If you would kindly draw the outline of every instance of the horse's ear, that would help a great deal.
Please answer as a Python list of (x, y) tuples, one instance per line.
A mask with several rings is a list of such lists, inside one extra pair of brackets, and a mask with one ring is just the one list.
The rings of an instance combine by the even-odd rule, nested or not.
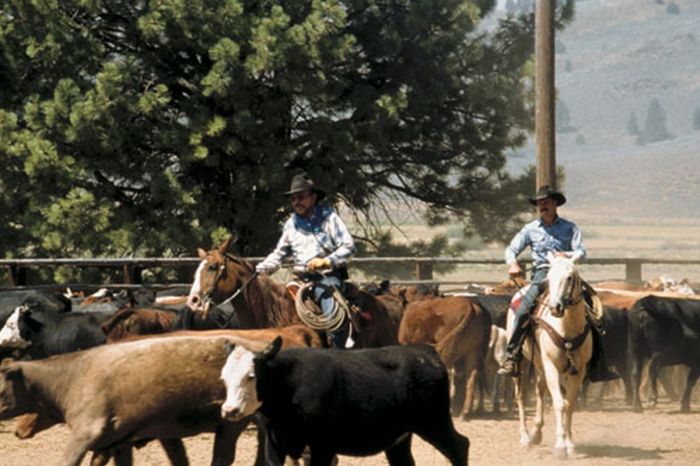
[(228, 251), (231, 246), (236, 242), (237, 238), (233, 235), (232, 235), (223, 242), (218, 248), (219, 253), (224, 254)]
[(207, 254), (206, 251), (201, 248), (197, 248), (198, 257), (201, 259), (203, 259), (205, 258)]
[(280, 350), (282, 345), (282, 336), (277, 336), (270, 345), (261, 352), (259, 357), (264, 361), (268, 361), (275, 357)]

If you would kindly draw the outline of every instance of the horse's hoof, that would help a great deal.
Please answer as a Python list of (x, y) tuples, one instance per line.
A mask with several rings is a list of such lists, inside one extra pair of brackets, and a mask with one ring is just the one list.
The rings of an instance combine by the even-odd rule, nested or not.
[(636, 405), (635, 407), (634, 405), (633, 411), (636, 413), (642, 413), (643, 411), (643, 409), (641, 405)]
[(542, 432), (539, 430), (532, 435), (531, 442), (534, 445), (539, 445), (542, 441)]
[(574, 457), (576, 454), (576, 447), (572, 445), (573, 446), (567, 446), (566, 449), (566, 453), (568, 457)]
[(688, 405), (682, 405), (680, 411), (682, 413), (687, 414), (691, 412), (690, 406)]
[(567, 457), (567, 452), (566, 448), (562, 447), (560, 448), (554, 448), (553, 452), (553, 456), (557, 459), (566, 459)]
[(520, 442), (521, 447), (526, 448), (530, 447), (531, 445), (531, 441), (528, 435), (521, 435)]

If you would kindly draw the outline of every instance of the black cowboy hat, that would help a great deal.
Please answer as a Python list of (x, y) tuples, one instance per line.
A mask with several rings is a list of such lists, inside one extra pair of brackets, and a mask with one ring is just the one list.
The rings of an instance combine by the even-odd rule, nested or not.
[(540, 187), (535, 195), (529, 198), (529, 200), (532, 205), (536, 205), (538, 200), (542, 200), (547, 198), (551, 198), (555, 200), (558, 207), (566, 203), (566, 197), (561, 193), (553, 189), (549, 185), (545, 185)]
[(326, 196), (326, 193), (321, 189), (316, 186), (311, 178), (306, 174), (299, 174), (294, 176), (291, 182), (290, 190), (284, 193), (285, 196), (290, 196), (301, 192), (308, 191), (313, 192), (317, 194), (317, 200), (320, 200)]

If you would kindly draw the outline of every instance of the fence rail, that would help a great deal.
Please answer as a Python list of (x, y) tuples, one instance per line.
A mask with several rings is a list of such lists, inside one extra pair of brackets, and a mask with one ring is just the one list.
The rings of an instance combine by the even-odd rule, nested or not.
[[(122, 269), (123, 283), (112, 285), (116, 287), (137, 286), (142, 283), (142, 271), (149, 268), (196, 266), (201, 260), (195, 257), (163, 258), (154, 257), (150, 258), (44, 258), (0, 259), (0, 267), (7, 268), (11, 287), (27, 287), (26, 270), (32, 268), (67, 266), (74, 267), (97, 267)], [(358, 257), (353, 259), (353, 264), (413, 264), (415, 281), (434, 281), (433, 272), (434, 266), (443, 264), (458, 265), (503, 265), (503, 261), (496, 259), (473, 259), (454, 257)], [(700, 260), (692, 259), (632, 258), (588, 258), (585, 263), (589, 265), (625, 265), (625, 280), (639, 284), (642, 280), (642, 269), (644, 264), (700, 265)], [(246, 259), (255, 263), (263, 259), (262, 257), (251, 257)], [(525, 264), (530, 264), (530, 260), (524, 260)], [(173, 283), (168, 286), (183, 285)]]

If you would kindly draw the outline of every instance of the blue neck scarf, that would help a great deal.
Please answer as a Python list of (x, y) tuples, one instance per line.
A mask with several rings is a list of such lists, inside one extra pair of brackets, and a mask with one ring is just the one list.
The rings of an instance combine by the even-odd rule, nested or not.
[(316, 234), (321, 231), (321, 227), (326, 218), (334, 211), (330, 206), (318, 204), (314, 206), (313, 212), (310, 218), (305, 218), (295, 213), (293, 215), (293, 221), (296, 229)]

